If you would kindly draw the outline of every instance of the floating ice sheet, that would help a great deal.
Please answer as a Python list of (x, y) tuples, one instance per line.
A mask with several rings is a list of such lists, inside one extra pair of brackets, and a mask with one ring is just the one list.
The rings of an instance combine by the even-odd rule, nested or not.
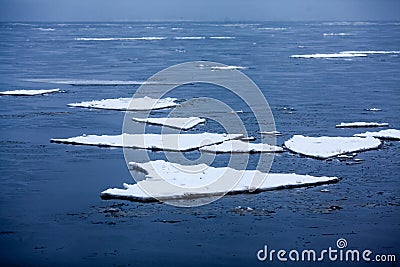
[(374, 137), (382, 139), (396, 140), (400, 140), (400, 130), (394, 129), (385, 129), (387, 130), (383, 130), (376, 132), (367, 132), (359, 134), (355, 134), (354, 136), (361, 137)]
[(282, 133), (278, 131), (260, 131), (260, 134), (265, 135), (280, 136), (282, 135)]
[(352, 152), (365, 151), (365, 150), (374, 149), (379, 147), (381, 143), (378, 139), (371, 137), (364, 138), (358, 137), (329, 137), (325, 136), (321, 137), (308, 137), (300, 135), (294, 135), (292, 138), (285, 142), (285, 146), (290, 150), (297, 153), (307, 156), (323, 159), (329, 158), (335, 156)]
[(59, 88), (56, 89), (50, 89), (32, 90), (16, 90), (6, 91), (0, 92), (0, 95), (6, 95), (23, 96), (30, 96), (48, 94), (50, 93), (61, 92)]
[(342, 123), (335, 126), (338, 128), (352, 128), (361, 127), (388, 127), (389, 125), (388, 123), (384, 123), (370, 122), (356, 122), (346, 123), (342, 122)]
[(273, 152), (284, 152), (282, 147), (267, 144), (257, 143), (252, 143), (246, 142), (239, 140), (230, 140), (224, 142), (220, 144), (207, 146), (200, 148), (200, 151), (212, 153), (263, 153), (268, 152), (272, 153)]
[(172, 83), (160, 81), (140, 81), (118, 80), (98, 80), (94, 79), (90, 80), (80, 79), (48, 79), (44, 78), (46, 79), (25, 79), (25, 81), (44, 83), (61, 84), (71, 85), (76, 86), (117, 86), (140, 85), (179, 85), (176, 83)]
[(307, 59), (314, 58), (342, 58), (361, 57), (366, 57), (369, 55), (362, 53), (336, 53), (322, 54), (318, 53), (316, 54), (312, 54), (296, 55), (292, 55), (289, 57), (294, 58), (303, 58)]
[[(264, 191), (297, 187), (301, 187), (329, 183), (334, 183), (338, 181), (338, 177), (316, 177), (308, 175), (288, 174), (269, 174), (254, 170), (239, 171), (228, 167), (214, 168), (204, 164), (191, 166), (190, 167), (159, 160), (145, 163), (130, 163), (132, 168), (146, 175), (146, 179), (138, 182), (137, 184), (123, 184), (124, 189), (112, 188), (106, 190), (101, 193), (102, 198), (110, 198), (125, 199), (144, 202), (160, 200), (166, 200), (181, 199), (212, 196), (224, 194), (226, 192), (230, 194), (241, 193), (247, 193), (250, 191), (253, 179), (255, 178), (263, 181), (256, 191)], [(235, 185), (230, 188), (226, 186), (232, 183), (232, 177), (241, 177), (240, 181)], [(180, 190), (176, 190), (176, 187), (171, 185), (179, 185)], [(215, 179), (219, 179), (217, 183), (213, 183)], [(151, 192), (151, 195), (145, 192)], [(195, 171), (200, 169), (203, 171)], [(187, 171), (189, 169), (194, 171)]]
[(205, 119), (200, 118), (196, 117), (180, 118), (176, 118), (166, 117), (164, 118), (148, 118), (144, 119), (138, 118), (132, 118), (133, 121), (146, 123), (165, 126), (169, 127), (183, 130), (187, 130), (192, 128), (201, 123), (205, 123)]
[(179, 105), (175, 101), (178, 99), (174, 98), (155, 99), (148, 97), (141, 98), (125, 98), (109, 99), (86, 101), (78, 103), (74, 103), (68, 104), (68, 106), (75, 107), (91, 108), (98, 109), (121, 110), (134, 110), (139, 111), (160, 109), (167, 108), (175, 107)]
[(233, 139), (238, 139), (244, 136), (240, 134), (220, 134), (212, 133), (190, 134), (124, 134), (120, 135), (85, 135), (63, 139), (51, 139), (51, 142), (68, 144), (89, 145), (96, 146), (119, 147), (125, 147), (142, 149), (174, 151), (190, 151), (204, 146), (221, 143)]
[(246, 69), (246, 67), (240, 66), (213, 66), (212, 65), (211, 70), (235, 70)]

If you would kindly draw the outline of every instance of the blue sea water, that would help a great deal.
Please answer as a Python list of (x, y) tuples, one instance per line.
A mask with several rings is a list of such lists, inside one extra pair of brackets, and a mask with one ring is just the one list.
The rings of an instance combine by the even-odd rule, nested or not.
[[(0, 23), (0, 90), (61, 88), (65, 93), (26, 97), (0, 96), (0, 174), (0, 230), (1, 264), (43, 266), (98, 265), (137, 266), (162, 265), (181, 266), (244, 266), (272, 264), (257, 261), (256, 253), (266, 245), (274, 249), (311, 249), (320, 250), (335, 246), (337, 238), (346, 238), (350, 249), (371, 249), (375, 254), (399, 254), (400, 219), (399, 142), (386, 140), (380, 149), (359, 153), (357, 157), (364, 160), (359, 164), (351, 164), (347, 161), (311, 159), (287, 152), (275, 156), (271, 171), (341, 177), (340, 183), (325, 186), (228, 196), (206, 206), (183, 209), (156, 203), (145, 204), (130, 202), (101, 200), (100, 192), (111, 187), (120, 187), (125, 182), (133, 182), (125, 163), (122, 149), (64, 145), (50, 143), (50, 138), (64, 138), (85, 134), (121, 134), (124, 112), (68, 108), (68, 103), (107, 98), (130, 97), (139, 86), (103, 86), (100, 81), (144, 81), (157, 72), (172, 65), (189, 61), (204, 60), (245, 67), (242, 71), (256, 83), (264, 94), (273, 112), (277, 130), (284, 134), (276, 139), (279, 145), (295, 134), (314, 136), (350, 136), (365, 129), (338, 129), (334, 126), (341, 122), (365, 121), (388, 122), (391, 128), (400, 129), (400, 54), (370, 54), (366, 57), (339, 59), (303, 59), (289, 58), (295, 54), (338, 53), (342, 51), (400, 51), (400, 24), (396, 22), (359, 22), (337, 23), (315, 22), (248, 22), (236, 23), (204, 22), (137, 22), (128, 23)], [(202, 95), (224, 100), (235, 110), (245, 110), (241, 116), (251, 134), (257, 135), (257, 127), (252, 116), (237, 98), (215, 86), (194, 84), (170, 94), (183, 100)], [(86, 86), (51, 83), (61, 79), (75, 81), (99, 80)], [(197, 127), (189, 132), (221, 131), (216, 124), (209, 123)], [(227, 155), (218, 155), (214, 165), (223, 166), (227, 160)], [(162, 37), (156, 40), (121, 39), (121, 38)], [(253, 212), (238, 210), (236, 206), (251, 207)], [(176, 39), (176, 37), (205, 37), (196, 39)], [(370, 108), (380, 108), (380, 112), (365, 111)], [(324, 266), (341, 263), (325, 261)], [(151, 151), (153, 158), (159, 158), (159, 154)], [(196, 152), (191, 152), (188, 157), (196, 157)], [(221, 36), (232, 39), (212, 39)], [(119, 212), (110, 212), (110, 208), (116, 208)], [(330, 192), (320, 192), (325, 187)], [(293, 265), (309, 265), (301, 262)]]

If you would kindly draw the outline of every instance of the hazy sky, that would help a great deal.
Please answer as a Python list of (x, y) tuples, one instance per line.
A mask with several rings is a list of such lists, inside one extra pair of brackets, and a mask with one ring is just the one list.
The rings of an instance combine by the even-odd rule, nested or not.
[(0, 0), (0, 21), (98, 21), (133, 20), (332, 20), (336, 21), (343, 20), (357, 20), (400, 20), (400, 0)]

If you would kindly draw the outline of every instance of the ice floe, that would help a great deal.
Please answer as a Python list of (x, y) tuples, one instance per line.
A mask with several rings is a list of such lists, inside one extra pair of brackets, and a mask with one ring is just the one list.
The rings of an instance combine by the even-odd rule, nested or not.
[(348, 54), (400, 54), (400, 51), (343, 51), (339, 53)]
[(174, 39), (179, 40), (202, 40), (206, 38), (203, 36), (184, 36), (182, 37), (174, 37)]
[(142, 41), (142, 40), (147, 41), (164, 40), (168, 38), (166, 37), (113, 37), (109, 38), (105, 37), (78, 37), (74, 39), (78, 41)]
[[(145, 163), (140, 163), (130, 162), (132, 168), (145, 174), (147, 178), (134, 184), (123, 184), (124, 189), (112, 188), (106, 190), (101, 193), (101, 197), (107, 199), (114, 198), (145, 202), (161, 200), (170, 200), (212, 196), (226, 194), (247, 193), (252, 192), (256, 189), (256, 192), (281, 189), (307, 186), (338, 182), (338, 177), (316, 177), (308, 175), (263, 173), (257, 170), (247, 170), (243, 171), (237, 170), (227, 167), (214, 168), (203, 164), (199, 165), (187, 166), (159, 160)], [(252, 181), (258, 177), (262, 182), (259, 188), (252, 188)], [(233, 186), (227, 186), (232, 184), (232, 177), (241, 177), (240, 181)], [(201, 169), (204, 171), (187, 171), (188, 168), (195, 170)], [(217, 177), (218, 182), (213, 183)], [(180, 185), (178, 191), (176, 185)]]
[(201, 118), (195, 117), (181, 118), (177, 118), (167, 117), (165, 118), (148, 118), (144, 119), (140, 118), (132, 118), (133, 121), (152, 124), (165, 126), (169, 127), (183, 130), (187, 130), (192, 128), (201, 123), (203, 123), (207, 120)]
[(281, 136), (282, 134), (281, 132), (277, 131), (260, 131), (260, 134), (264, 135), (268, 135)]
[(389, 125), (388, 123), (384, 123), (370, 122), (357, 122), (345, 123), (343, 122), (337, 125), (336, 124), (336, 128), (352, 128), (361, 127), (359, 128), (366, 127), (388, 127)]
[(333, 157), (338, 155), (378, 148), (381, 144), (380, 140), (370, 136), (366, 138), (358, 137), (330, 137), (326, 136), (318, 137), (310, 137), (299, 135), (294, 135), (291, 139), (287, 140), (284, 144), (286, 148), (296, 153), (311, 157), (322, 159)]
[(63, 84), (77, 86), (115, 86), (138, 85), (145, 85), (143, 84), (152, 85), (179, 85), (175, 83), (167, 83), (160, 81), (135, 81), (113, 80), (83, 80), (61, 79), (27, 79), (24, 81), (37, 82), (44, 83)]
[(340, 52), (342, 53), (336, 53), (320, 54), (322, 53), (312, 54), (294, 55), (289, 56), (292, 58), (303, 58), (307, 59), (314, 58), (342, 58), (361, 57), (367, 57), (368, 55), (364, 53), (344, 53)]
[(235, 37), (227, 36), (212, 36), (208, 38), (213, 39), (217, 39), (221, 40), (228, 39), (235, 39)]
[(55, 88), (57, 89), (49, 89), (31, 90), (18, 90), (4, 91), (0, 92), (0, 95), (5, 95), (24, 96), (29, 96), (40, 95), (58, 92), (61, 92), (59, 88)]
[(267, 152), (271, 153), (276, 152), (283, 152), (283, 148), (278, 146), (260, 143), (252, 143), (246, 142), (239, 140), (229, 140), (219, 144), (207, 146), (200, 148), (200, 151), (204, 152), (215, 153), (263, 153)]
[(235, 70), (246, 69), (246, 67), (240, 66), (213, 66), (212, 65), (211, 70)]
[(364, 110), (369, 111), (374, 111), (372, 112), (382, 111), (382, 109), (376, 108), (369, 108)]
[(400, 140), (400, 130), (394, 129), (385, 129), (387, 130), (383, 130), (376, 132), (367, 132), (359, 134), (355, 134), (354, 136), (361, 137), (374, 137), (382, 139), (395, 140)]
[(148, 97), (141, 98), (123, 98), (109, 99), (86, 101), (78, 103), (71, 103), (67, 106), (74, 107), (78, 107), (98, 109), (121, 110), (123, 111), (127, 110), (138, 111), (151, 110), (168, 108), (175, 107), (179, 105), (175, 101), (178, 99), (174, 98), (155, 99)]
[(348, 36), (353, 35), (349, 33), (345, 33), (341, 32), (342, 33), (324, 33), (323, 36)]
[(197, 149), (201, 147), (224, 142), (233, 139), (238, 139), (244, 136), (240, 134), (222, 134), (212, 133), (190, 134), (127, 134), (125, 133), (121, 135), (85, 135), (63, 139), (58, 139), (54, 138), (50, 140), (51, 142), (58, 143), (84, 145), (114, 147), (120, 147), (155, 150), (176, 151), (189, 151)]

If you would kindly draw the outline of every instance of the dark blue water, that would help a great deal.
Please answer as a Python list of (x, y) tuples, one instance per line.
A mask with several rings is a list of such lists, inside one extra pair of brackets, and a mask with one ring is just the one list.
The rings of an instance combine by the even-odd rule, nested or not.
[[(257, 262), (256, 253), (266, 244), (275, 249), (322, 249), (335, 245), (337, 238), (346, 237), (350, 248), (369, 249), (378, 254), (399, 254), (400, 219), (399, 142), (385, 142), (380, 149), (358, 154), (363, 163), (351, 165), (335, 160), (322, 161), (303, 157), (286, 152), (275, 156), (272, 172), (295, 172), (301, 174), (336, 176), (342, 178), (340, 182), (326, 187), (313, 187), (225, 197), (207, 206), (185, 209), (156, 203), (144, 204), (129, 202), (100, 200), (100, 192), (110, 187), (121, 187), (123, 182), (133, 182), (124, 160), (122, 149), (113, 149), (52, 144), (49, 138), (62, 138), (84, 134), (120, 134), (124, 112), (68, 108), (67, 103), (104, 98), (130, 97), (138, 86), (79, 86), (38, 82), (31, 79), (105, 80), (128, 80), (143, 81), (157, 72), (174, 64), (196, 60), (206, 60), (247, 67), (243, 72), (256, 82), (266, 97), (274, 115), (277, 129), (284, 134), (278, 138), (279, 146), (294, 134), (314, 136), (350, 136), (364, 129), (336, 129), (334, 125), (341, 122), (364, 121), (388, 122), (392, 128), (400, 129), (400, 54), (373, 54), (363, 58), (339, 59), (291, 59), (292, 54), (335, 53), (347, 50), (387, 51), (400, 50), (400, 25), (396, 23), (216, 23), (155, 23), (57, 24), (37, 23), (33, 24), (0, 23), (0, 90), (60, 88), (66, 93), (29, 97), (0, 96), (0, 174), (0, 232), (1, 264), (6, 265), (52, 266), (57, 265), (113, 265), (122, 266), (177, 265), (205, 266), (209, 265), (240, 266), (272, 264)], [(250, 132), (256, 135), (257, 126), (240, 101), (228, 96), (226, 91), (207, 85), (191, 85), (189, 90), (178, 90), (170, 95), (183, 99), (203, 95), (227, 100), (234, 110), (244, 109), (241, 116)], [(218, 131), (217, 125), (210, 123), (189, 132)], [(120, 37), (166, 37), (161, 40), (121, 40)], [(197, 40), (175, 40), (180, 36), (197, 36), (206, 38)], [(254, 212), (235, 211), (236, 206), (252, 207)], [(118, 38), (112, 40), (88, 41), (75, 38)], [(224, 165), (227, 155), (219, 155), (215, 165)], [(349, 33), (344, 36), (324, 36), (324, 33)], [(209, 39), (213, 36), (227, 36), (235, 39)], [(382, 112), (369, 112), (364, 109), (379, 107)], [(321, 192), (321, 188), (328, 188), (331, 192)], [(119, 212), (108, 212), (111, 207)], [(324, 262), (324, 266), (337, 263)]]

